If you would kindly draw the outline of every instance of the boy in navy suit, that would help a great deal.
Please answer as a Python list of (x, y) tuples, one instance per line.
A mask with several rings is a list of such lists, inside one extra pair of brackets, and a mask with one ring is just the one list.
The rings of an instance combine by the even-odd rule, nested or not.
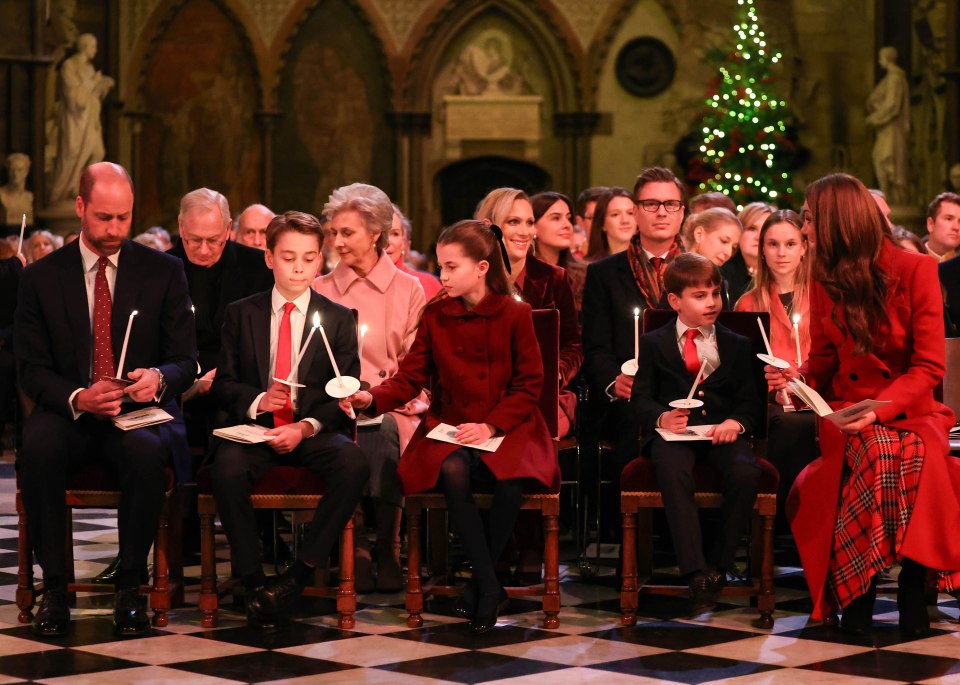
[[(721, 273), (716, 265), (699, 255), (688, 253), (678, 256), (667, 268), (663, 278), (670, 306), (678, 313), (677, 320), (640, 337), (639, 370), (633, 382), (631, 402), (645, 439), (641, 448), (653, 461), (681, 574), (689, 581), (693, 615), (712, 608), (729, 572), (733, 570), (737, 543), (746, 528), (756, 496), (760, 471), (745, 435), (754, 431), (762, 417), (762, 400), (752, 379), (759, 371), (749, 340), (714, 322), (721, 311)], [(694, 500), (694, 463), (705, 459), (721, 473), (723, 496), (720, 532), (709, 564), (704, 556), (698, 510)], [(707, 433), (711, 440), (683, 442), (667, 441), (655, 431), (656, 427), (681, 434), (690, 425), (715, 425)], [(686, 397), (703, 362), (704, 376), (694, 395), (704, 406), (694, 409), (671, 409), (668, 402)]]
[[(296, 602), (316, 567), (325, 565), (343, 527), (353, 514), (370, 473), (367, 458), (352, 440), (353, 426), (324, 387), (335, 375), (320, 334), (315, 336), (295, 369), (294, 363), (308, 336), (314, 312), (318, 314), (342, 375), (360, 377), (356, 324), (351, 311), (310, 290), (319, 269), (322, 232), (316, 217), (296, 211), (276, 216), (267, 227), (266, 263), (274, 271), (274, 288), (228, 305), (223, 327), (221, 355), (210, 394), (228, 416), (230, 425), (254, 421), (269, 428), (270, 442), (248, 445), (224, 440), (216, 448), (213, 467), (214, 496), (230, 544), (233, 570), (247, 588), (248, 621), (251, 625), (270, 629)], [(299, 465), (318, 472), (328, 485), (304, 541), (300, 557), (284, 576), (268, 584), (262, 570), (254, 510), (249, 498), (255, 482), (273, 465)], [(270, 379), (290, 377), (303, 387), (293, 387)]]

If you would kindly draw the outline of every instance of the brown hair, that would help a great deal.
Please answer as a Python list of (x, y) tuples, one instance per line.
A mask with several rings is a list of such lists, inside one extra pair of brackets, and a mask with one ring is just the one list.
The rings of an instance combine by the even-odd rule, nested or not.
[(902, 226), (894, 225), (891, 229), (892, 234), (899, 247), (902, 247), (902, 242), (909, 242), (919, 254), (926, 254), (927, 252), (922, 240), (914, 233), (908, 229)]
[(935, 220), (939, 212), (941, 206), (944, 202), (956, 204), (960, 207), (960, 194), (949, 192), (944, 192), (937, 195), (928, 206), (927, 211), (927, 218)]
[(292, 231), (306, 235), (312, 235), (317, 238), (319, 247), (323, 245), (324, 237), (320, 223), (316, 217), (307, 213), (296, 211), (290, 211), (277, 215), (269, 222), (266, 231), (266, 245), (268, 250), (273, 251), (280, 236), (284, 233)]
[(691, 214), (704, 211), (711, 208), (723, 208), (728, 210), (735, 215), (737, 212), (735, 203), (724, 193), (716, 191), (711, 191), (699, 194), (691, 198), (688, 204), (688, 209)]
[[(538, 222), (554, 204), (561, 201), (565, 203), (570, 214), (571, 227), (573, 226), (575, 211), (568, 197), (560, 193), (552, 191), (545, 191), (532, 196), (530, 200), (533, 211), (534, 221)], [(565, 268), (569, 262), (573, 260), (572, 254), (570, 248), (565, 248), (560, 251), (558, 265)], [(535, 255), (539, 250), (539, 243), (535, 243)]]
[(649, 183), (656, 182), (674, 183), (680, 191), (680, 200), (685, 203), (686, 199), (686, 189), (671, 170), (663, 167), (651, 167), (642, 171), (636, 180), (633, 190), (634, 199), (638, 198), (644, 186)]
[(724, 207), (712, 207), (689, 215), (684, 222), (681, 231), (685, 249), (691, 250), (695, 242), (694, 233), (697, 228), (702, 228), (705, 233), (710, 233), (722, 224), (734, 224), (742, 231), (743, 227), (734, 213)]
[(485, 260), (490, 264), (486, 277), (486, 285), (489, 291), (504, 295), (510, 294), (511, 290), (503, 260), (500, 243), (493, 230), (482, 221), (469, 219), (460, 221), (444, 229), (438, 237), (437, 246), (452, 244), (459, 244), (467, 257), (477, 262)]
[(663, 281), (665, 292), (680, 296), (685, 288), (705, 285), (712, 286), (721, 286), (722, 278), (719, 268), (715, 263), (696, 253), (682, 253), (674, 258), (668, 265), (664, 273)]
[(834, 303), (831, 319), (841, 329), (837, 309), (843, 309), (846, 326), (843, 333), (854, 340), (854, 353), (861, 355), (873, 352), (874, 336), (881, 336), (888, 323), (885, 307), (888, 285), (886, 276), (876, 262), (884, 240), (892, 239), (887, 222), (866, 187), (856, 178), (847, 174), (835, 173), (819, 179), (808, 186), (806, 193), (806, 203), (812, 219), (815, 241), (812, 277), (820, 282)]
[[(763, 246), (768, 230), (775, 225), (785, 223), (792, 225), (800, 234), (801, 241), (808, 249), (794, 276), (793, 303), (792, 308), (796, 311), (805, 311), (808, 307), (808, 287), (810, 276), (810, 260), (805, 257), (810, 254), (807, 238), (802, 232), (803, 220), (796, 212), (789, 210), (775, 210), (765, 220), (760, 230), (758, 251), (760, 256), (754, 278), (754, 287), (744, 295), (752, 294), (757, 305), (755, 310), (769, 312), (773, 306), (781, 306), (780, 302), (772, 303), (769, 290), (774, 282), (772, 273), (763, 258)], [(809, 316), (802, 316), (800, 323), (800, 331), (801, 339), (809, 339)]]
[(609, 188), (605, 186), (594, 186), (586, 189), (580, 192), (576, 199), (575, 216), (584, 217), (587, 205), (591, 202), (596, 202)]
[(591, 225), (589, 243), (586, 256), (587, 260), (593, 261), (610, 255), (610, 251), (607, 236), (603, 229), (609, 205), (615, 197), (623, 197), (630, 199), (636, 206), (636, 199), (626, 188), (615, 186), (609, 188), (598, 198)]

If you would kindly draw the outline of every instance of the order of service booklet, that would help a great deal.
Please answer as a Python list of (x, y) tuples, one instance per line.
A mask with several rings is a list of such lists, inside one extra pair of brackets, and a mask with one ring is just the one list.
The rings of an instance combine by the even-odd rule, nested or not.
[(235, 426), (220, 428), (214, 430), (213, 435), (225, 439), (244, 444), (255, 444), (270, 441), (273, 437), (264, 434), (269, 429), (258, 424), (241, 424)]
[(483, 451), (494, 452), (498, 449), (504, 438), (502, 435), (490, 438), (482, 443), (472, 444), (464, 444), (456, 439), (457, 428), (449, 424), (441, 423), (427, 434), (427, 437), (436, 440), (464, 446), (476, 449)]
[(173, 420), (173, 416), (157, 406), (152, 406), (119, 415), (112, 419), (113, 424), (122, 430), (129, 430), (161, 424)]
[(656, 428), (657, 433), (666, 441), (711, 441), (713, 437), (704, 435), (710, 430), (715, 427), (715, 424), (706, 424), (704, 425), (688, 425), (684, 432), (680, 433), (673, 432), (662, 428)]
[(818, 392), (801, 381), (795, 380), (788, 382), (787, 387), (810, 407), (818, 416), (830, 420), (838, 425), (842, 425), (853, 421), (870, 411), (889, 403), (889, 401), (882, 401), (870, 399), (861, 401), (835, 411), (829, 405)]

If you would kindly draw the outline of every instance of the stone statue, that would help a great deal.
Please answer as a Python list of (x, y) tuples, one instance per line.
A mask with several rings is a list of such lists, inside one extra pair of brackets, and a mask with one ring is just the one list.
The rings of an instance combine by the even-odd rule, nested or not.
[(950, 167), (949, 172), (949, 182), (954, 192), (960, 193), (960, 162)]
[(59, 141), (56, 162), (50, 196), (50, 202), (73, 201), (78, 194), (80, 174), (87, 165), (104, 160), (105, 150), (100, 118), (102, 101), (114, 84), (114, 80), (94, 68), (93, 59), (97, 51), (97, 39), (91, 34), (81, 34), (77, 40), (77, 52), (63, 62), (60, 70), (59, 91), (61, 102)]
[(887, 73), (876, 86), (868, 98), (866, 123), (877, 129), (872, 157), (878, 184), (893, 205), (902, 205), (908, 203), (908, 138), (910, 123), (909, 85), (904, 71), (896, 63), (897, 55), (896, 48), (887, 46), (880, 49), (878, 63)]
[(31, 158), (24, 153), (12, 153), (7, 157), (6, 164), (8, 175), (8, 183), (0, 188), (0, 203), (3, 209), (3, 223), (10, 225), (21, 223), (22, 215), (26, 214), (28, 224), (33, 224), (33, 193), (25, 189), (26, 180), (31, 166)]

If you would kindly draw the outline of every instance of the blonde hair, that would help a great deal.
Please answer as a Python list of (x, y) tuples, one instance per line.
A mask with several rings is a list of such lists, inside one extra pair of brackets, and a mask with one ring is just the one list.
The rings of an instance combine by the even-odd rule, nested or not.
[(490, 191), (479, 203), (474, 214), (474, 219), (488, 222), (500, 226), (508, 217), (514, 203), (519, 200), (531, 201), (529, 197), (525, 191), (508, 187), (502, 187)]
[(755, 221), (758, 216), (764, 214), (770, 214), (777, 211), (777, 207), (767, 203), (761, 202), (753, 202), (744, 206), (740, 211), (737, 216), (744, 230)]
[(721, 224), (734, 224), (742, 231), (743, 227), (736, 215), (727, 209), (720, 207), (714, 207), (689, 215), (682, 226), (681, 233), (685, 249), (690, 251), (695, 243), (694, 235), (696, 228), (702, 228), (705, 233), (710, 233), (717, 229)]
[(394, 206), (389, 197), (380, 189), (369, 184), (355, 183), (333, 190), (322, 210), (323, 220), (332, 219), (335, 214), (344, 211), (355, 211), (360, 215), (369, 234), (377, 236), (375, 247), (379, 255), (386, 246), (394, 212)]

